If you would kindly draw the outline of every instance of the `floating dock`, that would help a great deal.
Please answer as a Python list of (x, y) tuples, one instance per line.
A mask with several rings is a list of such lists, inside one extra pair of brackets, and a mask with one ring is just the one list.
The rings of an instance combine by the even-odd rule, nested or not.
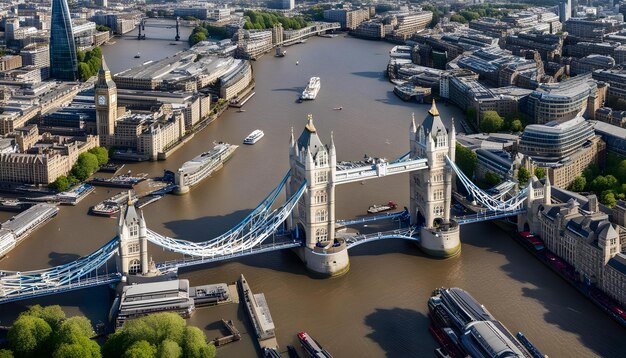
[(263, 293), (253, 294), (245, 278), (242, 273), (239, 282), (243, 300), (245, 304), (247, 312), (252, 322), (256, 332), (258, 341), (261, 349), (268, 348), (278, 350), (278, 344), (275, 335), (275, 326), (271, 316), (267, 302)]

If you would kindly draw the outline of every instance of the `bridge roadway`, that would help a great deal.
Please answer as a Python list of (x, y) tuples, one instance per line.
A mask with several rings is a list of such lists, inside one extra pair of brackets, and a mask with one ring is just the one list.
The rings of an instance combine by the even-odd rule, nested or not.
[(96, 275), (96, 277), (79, 279), (75, 282), (63, 285), (40, 288), (35, 286), (32, 287), (30, 291), (24, 291), (17, 294), (13, 294), (5, 296), (0, 296), (0, 304), (51, 295), (59, 293), (63, 293), (82, 289), (92, 287), (115, 283), (119, 282), (123, 276), (119, 273), (108, 273), (110, 274)]
[(175, 260), (163, 262), (156, 265), (159, 270), (163, 273), (171, 272), (175, 272), (178, 268), (204, 264), (209, 263), (238, 258), (251, 255), (280, 250), (303, 246), (300, 240), (289, 239), (265, 244), (260, 244), (252, 248), (230, 252), (210, 257), (194, 257), (184, 258), (181, 260)]
[(277, 46), (288, 46), (294, 44), (303, 39), (314, 35), (318, 35), (327, 31), (332, 30), (341, 29), (340, 23), (335, 22), (331, 23), (319, 22), (315, 22), (314, 24), (306, 28), (297, 30), (287, 30), (283, 32), (283, 41), (277, 44)]
[(415, 227), (409, 227), (407, 228), (397, 229), (383, 232), (379, 232), (370, 234), (364, 234), (342, 237), (346, 242), (347, 249), (350, 249), (359, 245), (366, 243), (387, 239), (402, 239), (414, 241), (419, 242), (419, 236), (417, 236), (419, 232), (419, 228)]
[(401, 218), (408, 215), (408, 210), (404, 210), (400, 212), (394, 212), (376, 215), (369, 215), (364, 217), (352, 219), (342, 220), (336, 220), (336, 225), (343, 226), (347, 226), (359, 224), (363, 224), (369, 222), (391, 219), (396, 219)]
[(370, 165), (363, 165), (352, 167), (348, 167), (344, 164), (338, 167), (335, 176), (335, 184), (343, 184), (357, 182), (369, 179), (379, 178), (384, 176), (404, 173), (428, 168), (427, 159), (421, 158), (412, 159), (405, 156), (398, 160), (393, 162), (387, 162), (383, 160), (378, 160), (374, 163)]
[(526, 208), (522, 208), (511, 211), (488, 211), (481, 213), (474, 214), (457, 217), (455, 219), (459, 225), (461, 225), (480, 222), (492, 220), (499, 219), (507, 217), (515, 216), (526, 212)]

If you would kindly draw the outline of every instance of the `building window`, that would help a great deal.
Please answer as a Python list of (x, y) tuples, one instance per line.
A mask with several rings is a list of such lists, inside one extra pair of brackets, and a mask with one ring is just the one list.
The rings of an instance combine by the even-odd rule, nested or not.
[(141, 265), (139, 260), (137, 259), (133, 259), (135, 260), (131, 260), (129, 264), (129, 274), (135, 274), (139, 273), (141, 269)]
[(128, 254), (132, 254), (137, 253), (140, 251), (140, 247), (139, 243), (132, 243), (128, 245)]
[(328, 239), (328, 233), (326, 228), (318, 228), (317, 230), (316, 228), (316, 233), (315, 238), (316, 236), (316, 241), (319, 242), (327, 241)]
[(129, 231), (130, 231), (130, 235), (131, 237), (138, 236), (138, 226), (136, 225), (131, 225)]
[(314, 200), (315, 204), (322, 204), (327, 202), (327, 194), (325, 190), (320, 190), (315, 193)]
[(328, 173), (325, 171), (321, 171), (323, 172), (318, 172), (316, 175), (316, 183), (324, 183), (328, 181)]
[(316, 222), (323, 222), (328, 220), (328, 218), (327, 211), (324, 209), (320, 209), (316, 211)]
[(328, 157), (326, 153), (327, 152), (320, 151), (317, 156), (317, 165), (318, 167), (322, 167), (328, 165)]

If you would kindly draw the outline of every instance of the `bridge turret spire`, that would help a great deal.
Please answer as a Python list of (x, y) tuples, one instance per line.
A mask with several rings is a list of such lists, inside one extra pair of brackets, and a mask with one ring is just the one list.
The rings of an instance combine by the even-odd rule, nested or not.
[[(417, 131), (417, 127), (416, 125), (414, 112), (413, 111), (411, 118), (412, 116), (412, 120), (410, 130), (412, 135), (416, 133)], [(415, 138), (410, 138), (413, 139)]]
[(291, 127), (290, 144), (290, 148), (293, 148), (295, 145), (295, 139), (293, 126)]
[(435, 100), (433, 97), (431, 109), (430, 108), (429, 113), (433, 116), (439, 116), (439, 112), (436, 106)]

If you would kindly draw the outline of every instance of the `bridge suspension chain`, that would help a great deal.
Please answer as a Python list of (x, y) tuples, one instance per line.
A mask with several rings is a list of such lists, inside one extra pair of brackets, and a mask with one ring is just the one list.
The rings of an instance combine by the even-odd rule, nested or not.
[(448, 165), (452, 168), (465, 188), (471, 193), (475, 200), (491, 211), (512, 211), (520, 209), (526, 199), (527, 187), (522, 190), (514, 196), (507, 200), (500, 200), (491, 196), (478, 187), (468, 178), (465, 175), (447, 155), (445, 157)]
[(79, 281), (83, 278), (95, 272), (117, 253), (118, 245), (118, 238), (116, 237), (95, 252), (70, 263), (46, 269), (18, 272), (20, 271), (0, 271), (0, 296), (3, 297), (68, 285)]
[(232, 230), (216, 238), (199, 243), (167, 237), (148, 229), (148, 240), (168, 250), (196, 257), (214, 257), (252, 248), (261, 243), (277, 229), (288, 217), (306, 189), (306, 182), (282, 205), (277, 209), (270, 211), (271, 206), (274, 202), (278, 193), (284, 186), (286, 179), (284, 179), (271, 195), (267, 197), (272, 200), (263, 202), (252, 213)]

